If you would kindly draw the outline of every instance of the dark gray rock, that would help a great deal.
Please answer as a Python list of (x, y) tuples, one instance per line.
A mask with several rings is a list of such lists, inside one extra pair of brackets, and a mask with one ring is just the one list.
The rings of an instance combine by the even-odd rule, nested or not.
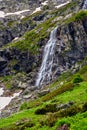
[(4, 58), (0, 57), (0, 71), (4, 71), (2, 70), (5, 69), (7, 66), (7, 62)]

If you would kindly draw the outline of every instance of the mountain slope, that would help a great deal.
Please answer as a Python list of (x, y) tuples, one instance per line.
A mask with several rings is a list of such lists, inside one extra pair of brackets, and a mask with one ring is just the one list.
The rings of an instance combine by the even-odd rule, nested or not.
[[(80, 10), (83, 6), (83, 2), (79, 0), (75, 1), (73, 0), (69, 2), (65, 1), (61, 1), (50, 1), (48, 2), (44, 1), (40, 1), (37, 4), (36, 1), (21, 1), (22, 3), (21, 5), (20, 1), (0, 1), (2, 3), (7, 4), (3, 7), (1, 7), (1, 11), (5, 11), (5, 16), (11, 9), (11, 15), (6, 16), (3, 18), (1, 18), (0, 29), (0, 64), (0, 86), (4, 88), (4, 92), (2, 96), (8, 97), (10, 94), (11, 98), (15, 93), (22, 92), (19, 96), (13, 99), (1, 112), (0, 118), (6, 118), (0, 120), (0, 129), (3, 130), (38, 130), (42, 129), (47, 130), (51, 129), (54, 130), (58, 129), (60, 126), (62, 130), (62, 128), (65, 123), (69, 129), (76, 130), (83, 130), (87, 129), (87, 98), (86, 94), (87, 88), (86, 89), (87, 83), (87, 23), (87, 10)], [(50, 33), (56, 27), (58, 27), (58, 40), (56, 44), (53, 64), (52, 71), (52, 77), (49, 83), (45, 81), (41, 88), (36, 87), (35, 84), (37, 77), (41, 64), (43, 56), (43, 51), (46, 44), (49, 39)], [(32, 7), (31, 12), (26, 11), (19, 15), (15, 15), (13, 14), (20, 9), (23, 11), (29, 9), (27, 2), (32, 2), (34, 9)], [(8, 9), (9, 2), (12, 2), (12, 5), (14, 5), (13, 12), (12, 11), (12, 6)], [(41, 10), (35, 11), (35, 9), (41, 5)], [(19, 7), (17, 9), (14, 7), (20, 3)], [(42, 2), (49, 3), (42, 6)], [(60, 43), (63, 41), (63, 48)], [(18, 112), (18, 113), (13, 115), (11, 114)]]
[[(86, 66), (82, 68), (79, 73), (80, 74), (82, 75), (84, 81), (80, 83), (76, 84), (76, 83), (73, 84), (71, 79), (75, 79), (75, 75), (71, 76), (71, 78), (67, 83), (62, 86), (57, 88), (52, 92), (32, 102), (22, 104), (21, 108), (19, 109), (23, 110), (17, 114), (15, 114), (8, 118), (0, 120), (0, 128), (3, 128), (0, 130), (29, 130), (27, 129), (31, 130), (44, 129), (48, 130), (50, 129), (55, 130), (60, 126), (64, 124), (67, 124), (70, 129), (75, 130), (79, 130), (83, 129), (83, 130), (87, 129), (87, 107), (87, 98), (86, 93), (87, 87), (87, 78), (86, 80), (87, 74), (87, 66)], [(58, 83), (58, 82), (55, 82), (57, 87)], [(55, 84), (51, 85), (55, 88)], [(27, 109), (25, 110), (22, 109)], [(77, 123), (78, 121), (78, 125)]]

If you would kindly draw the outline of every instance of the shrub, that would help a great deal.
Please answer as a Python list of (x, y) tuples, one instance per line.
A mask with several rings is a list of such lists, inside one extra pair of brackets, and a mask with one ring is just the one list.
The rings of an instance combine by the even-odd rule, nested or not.
[(76, 14), (75, 19), (77, 21), (81, 20), (85, 17), (87, 16), (87, 11), (83, 10), (81, 11), (80, 12)]
[(46, 111), (49, 112), (55, 112), (57, 110), (56, 105), (57, 104), (49, 104), (45, 106)]
[(35, 112), (35, 114), (46, 114), (46, 109), (44, 108), (38, 108)]
[(38, 108), (35, 112), (35, 114), (46, 114), (48, 112), (56, 112), (57, 111), (56, 104), (50, 104), (46, 105), (46, 106), (42, 108)]
[(24, 123), (21, 127), (20, 125), (20, 130), (25, 130), (25, 128), (29, 127), (33, 127), (34, 125), (35, 124), (31, 121)]
[(87, 72), (87, 65), (85, 66), (83, 66), (79, 72), (81, 74), (83, 74)]
[(64, 126), (62, 125), (66, 124), (70, 127), (71, 122), (67, 119), (63, 118), (63, 119), (58, 121), (57, 126)]
[(41, 120), (40, 121), (41, 126), (46, 125), (50, 127), (54, 126), (55, 123), (57, 119), (55, 115), (52, 113), (48, 113), (46, 117), (45, 117)]
[(56, 116), (59, 117), (64, 117), (76, 115), (77, 113), (81, 112), (81, 108), (77, 106), (76, 107), (75, 105), (71, 107), (63, 110), (61, 110), (55, 113)]
[(79, 83), (83, 81), (83, 79), (79, 74), (75, 76), (73, 80), (73, 83)]
[[(24, 118), (22, 119), (18, 122), (15, 123), (15, 128), (16, 126), (17, 130), (25, 130), (25, 128), (29, 127), (33, 127), (34, 125), (33, 121), (31, 120), (33, 119)], [(12, 130), (13, 130), (13, 129), (12, 128)]]
[(57, 119), (55, 115), (53, 113), (49, 113), (47, 117), (46, 124), (47, 125), (51, 127), (54, 126), (55, 123)]

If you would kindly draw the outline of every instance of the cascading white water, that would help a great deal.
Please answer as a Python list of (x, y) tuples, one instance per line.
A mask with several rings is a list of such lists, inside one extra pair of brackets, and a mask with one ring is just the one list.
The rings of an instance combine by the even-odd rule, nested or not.
[(82, 9), (87, 9), (87, 0), (85, 0), (83, 5)]
[(50, 38), (46, 45), (44, 49), (43, 59), (42, 62), (38, 75), (35, 86), (39, 87), (43, 85), (44, 82), (47, 82), (45, 83), (50, 82), (52, 73), (52, 68), (54, 53), (55, 47), (57, 40), (56, 35), (57, 31), (57, 27), (51, 32), (50, 37)]

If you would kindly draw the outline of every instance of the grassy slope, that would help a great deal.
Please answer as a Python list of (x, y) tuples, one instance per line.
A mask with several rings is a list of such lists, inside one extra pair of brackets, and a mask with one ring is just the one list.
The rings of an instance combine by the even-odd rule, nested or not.
[[(31, 119), (34, 124), (34, 126), (32, 127), (25, 127), (25, 130), (47, 130), (51, 129), (52, 130), (56, 130), (57, 127), (65, 123), (70, 124), (70, 129), (73, 130), (86, 130), (87, 128), (87, 111), (83, 113), (84, 112), (78, 113), (69, 117), (68, 116), (62, 117), (58, 117), (57, 116), (56, 121), (53, 125), (53, 127), (50, 127), (49, 124), (49, 117), (52, 121), (53, 117), (51, 115), (51, 119), (48, 115), (50, 114), (45, 114), (43, 115), (39, 114), (35, 114), (35, 111), (40, 108), (44, 107), (48, 104), (52, 104), (57, 103), (55, 104), (68, 103), (69, 101), (73, 101), (76, 106), (78, 106), (82, 107), (82, 106), (87, 100), (87, 79), (86, 81), (87, 73), (87, 66), (83, 68), (82, 71), (80, 71), (81, 74), (84, 79), (85, 80), (78, 85), (74, 85), (74, 87), (70, 90), (63, 92), (60, 93), (62, 94), (57, 94), (56, 96), (51, 99), (50, 99), (45, 102), (43, 102), (43, 100), (46, 96), (47, 99), (47, 95), (39, 99), (40, 103), (41, 102), (39, 106), (34, 106), (30, 109), (28, 109), (18, 112), (20, 113), (15, 114), (10, 117), (0, 120), (0, 128), (4, 128), (4, 130), (16, 130), (15, 127), (18, 127), (17, 128), (17, 130), (20, 130), (23, 125), (25, 125), (25, 123), (24, 121), (22, 125), (19, 125), (20, 127), (15, 126), (16, 122), (22, 122), (22, 120)], [(41, 119), (44, 123), (44, 124), (41, 123)], [(59, 89), (63, 88), (61, 87), (57, 88)], [(28, 105), (30, 106), (31, 104), (29, 103)], [(55, 87), (54, 84), (53, 87)], [(54, 112), (55, 114), (57, 113), (55, 112)], [(48, 124), (45, 123), (48, 122)], [(55, 92), (57, 91), (52, 91)], [(37, 99), (36, 102), (37, 104)], [(52, 112), (51, 114), (53, 114)], [(66, 84), (65, 85), (66, 87)], [(35, 101), (34, 102), (35, 104)], [(12, 128), (9, 128), (10, 127)]]

